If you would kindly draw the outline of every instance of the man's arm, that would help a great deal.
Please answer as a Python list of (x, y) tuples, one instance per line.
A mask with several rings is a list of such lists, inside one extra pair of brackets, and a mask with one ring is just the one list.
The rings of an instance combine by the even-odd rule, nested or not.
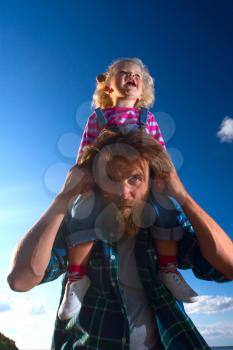
[(91, 186), (92, 180), (89, 174), (83, 170), (80, 170), (76, 164), (68, 173), (66, 180), (62, 189), (46, 211), (38, 221), (21, 240), (15, 249), (12, 259), (12, 264), (8, 278), (8, 283), (13, 290), (20, 291), (27, 291), (40, 283), (44, 275), (50, 259), (53, 246), (58, 230), (63, 220), (69, 204), (79, 193), (83, 192)]
[(175, 198), (180, 205), (194, 229), (201, 252), (205, 259), (228, 279), (233, 279), (233, 243), (230, 238), (218, 224), (200, 207), (186, 190), (180, 180), (174, 168), (167, 180), (156, 180), (155, 184), (155, 188), (161, 192), (163, 190), (169, 195)]

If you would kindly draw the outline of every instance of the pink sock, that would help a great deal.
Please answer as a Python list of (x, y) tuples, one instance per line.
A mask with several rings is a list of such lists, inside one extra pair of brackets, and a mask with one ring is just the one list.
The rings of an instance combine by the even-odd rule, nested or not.
[(86, 273), (86, 269), (87, 271), (86, 265), (68, 265), (68, 281), (69, 283), (74, 282), (80, 280)]

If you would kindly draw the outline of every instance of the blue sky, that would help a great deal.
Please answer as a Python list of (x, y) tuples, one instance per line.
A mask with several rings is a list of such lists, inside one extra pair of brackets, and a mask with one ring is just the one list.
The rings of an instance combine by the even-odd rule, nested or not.
[[(98, 1), (20, 1), (0, 1), (0, 116), (1, 120), (0, 137), (1, 161), (0, 184), (0, 246), (1, 252), (0, 331), (15, 339), (21, 349), (48, 348), (60, 289), (60, 281), (39, 287), (28, 293), (15, 293), (9, 290), (5, 278), (13, 248), (20, 238), (43, 212), (62, 183), (66, 171), (74, 161), (83, 128), (90, 111), (90, 105), (95, 84), (96, 75), (103, 72), (114, 59), (121, 57), (139, 57), (145, 62), (155, 80), (156, 92), (156, 102), (152, 110), (155, 114), (167, 141), (167, 147), (187, 188), (193, 196), (223, 227), (233, 239), (232, 208), (233, 188), (232, 184), (233, 164), (233, 108), (232, 101), (233, 79), (233, 21), (233, 5), (231, 1), (185, 0), (110, 2), (106, 0)], [(233, 303), (232, 282), (222, 285), (196, 280), (190, 271), (184, 275), (202, 297), (198, 304), (188, 308), (188, 312), (210, 345), (233, 345)]]

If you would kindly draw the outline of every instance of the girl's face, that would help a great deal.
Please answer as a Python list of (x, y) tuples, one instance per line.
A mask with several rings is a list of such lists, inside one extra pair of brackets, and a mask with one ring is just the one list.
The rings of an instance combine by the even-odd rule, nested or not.
[(142, 95), (143, 89), (143, 73), (140, 67), (136, 63), (130, 62), (123, 62), (119, 63), (110, 79), (109, 86), (113, 90), (111, 93), (111, 97), (113, 101), (114, 106), (119, 106), (134, 107), (135, 103), (140, 100)]

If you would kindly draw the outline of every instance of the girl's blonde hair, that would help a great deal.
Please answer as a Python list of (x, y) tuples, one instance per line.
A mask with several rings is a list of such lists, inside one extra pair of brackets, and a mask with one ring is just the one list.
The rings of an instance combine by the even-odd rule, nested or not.
[(147, 68), (141, 60), (137, 58), (125, 58), (116, 60), (108, 67), (107, 71), (103, 74), (98, 75), (96, 79), (97, 83), (95, 91), (94, 91), (92, 104), (94, 108), (106, 108), (113, 107), (113, 102), (111, 96), (111, 94), (106, 91), (106, 87), (109, 83), (111, 78), (117, 70), (119, 64), (127, 62), (134, 63), (138, 65), (142, 71), (143, 75), (142, 77), (143, 81), (143, 89), (142, 98), (136, 102), (135, 107), (138, 108), (143, 108), (141, 107), (149, 108), (153, 105), (155, 98), (154, 81), (149, 72)]

